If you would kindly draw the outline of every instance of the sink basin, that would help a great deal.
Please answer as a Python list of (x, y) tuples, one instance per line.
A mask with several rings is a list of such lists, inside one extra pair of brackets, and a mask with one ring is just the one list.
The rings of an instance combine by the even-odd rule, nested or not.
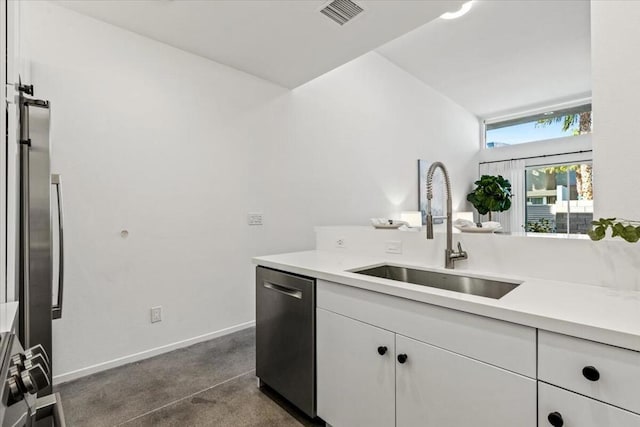
[(386, 265), (350, 270), (354, 273), (393, 280), (468, 294), (496, 299), (499, 299), (517, 287), (521, 283), (516, 283), (485, 279), (460, 275), (455, 275), (384, 264)]

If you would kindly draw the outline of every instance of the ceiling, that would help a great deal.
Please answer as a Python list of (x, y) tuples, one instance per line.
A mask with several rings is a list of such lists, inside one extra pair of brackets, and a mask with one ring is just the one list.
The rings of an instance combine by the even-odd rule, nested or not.
[(56, 0), (57, 4), (122, 28), (230, 66), (289, 88), (294, 88), (436, 18), (444, 12), (457, 10), (463, 2), (458, 0), (355, 0), (366, 10), (342, 27), (318, 12), (327, 2), (323, 0), (290, 1), (286, 0), (188, 0), (85, 0)]
[(377, 51), (402, 68), (480, 117), (490, 117), (528, 108), (549, 106), (551, 101), (561, 102), (590, 95), (591, 86), (590, 31), (590, 4), (589, 0), (524, 1), (475, 0), (471, 11), (462, 17), (454, 20), (437, 19), (380, 47)]

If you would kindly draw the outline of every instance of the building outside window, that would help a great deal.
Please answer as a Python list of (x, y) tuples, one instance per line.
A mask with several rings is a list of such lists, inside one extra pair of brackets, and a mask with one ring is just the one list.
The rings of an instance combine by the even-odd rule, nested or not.
[(584, 234), (590, 229), (593, 218), (593, 177), (592, 164), (588, 162), (567, 164), (529, 167), (525, 171), (526, 177), (526, 231), (534, 232)]

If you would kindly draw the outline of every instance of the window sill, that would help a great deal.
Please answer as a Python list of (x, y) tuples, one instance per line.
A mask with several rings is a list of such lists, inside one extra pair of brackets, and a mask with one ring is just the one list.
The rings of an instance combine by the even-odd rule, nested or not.
[(526, 232), (514, 232), (510, 233), (495, 233), (499, 235), (522, 237), (542, 238), (553, 239), (576, 240), (590, 240), (589, 236), (585, 234), (577, 234), (555, 233), (548, 233)]

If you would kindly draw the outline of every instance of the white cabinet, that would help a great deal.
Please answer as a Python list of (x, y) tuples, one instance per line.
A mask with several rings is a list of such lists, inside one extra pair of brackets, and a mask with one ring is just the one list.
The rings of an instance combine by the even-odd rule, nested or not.
[[(401, 427), (425, 426), (452, 427), (462, 426), (521, 427), (536, 427), (536, 381), (532, 379), (396, 334), (396, 353), (405, 363), (397, 362), (396, 371), (396, 426)], [(406, 360), (401, 356), (406, 355)]]
[(533, 328), (398, 297), (330, 282), (317, 280), (317, 307), (343, 315), (459, 354), (533, 378), (536, 378), (536, 330)]
[(316, 323), (317, 373), (317, 413), (321, 418), (334, 427), (378, 426), (383, 427), (393, 426), (395, 422), (395, 384), (394, 333), (368, 325), (328, 311), (317, 309)]
[(538, 378), (543, 381), (616, 406), (640, 414), (640, 352), (633, 351), (577, 338), (540, 330), (538, 343), (539, 361)]
[[(536, 427), (553, 426), (576, 427), (640, 427), (640, 353), (520, 325), (329, 282), (317, 280), (318, 380), (318, 415), (334, 427), (368, 426), (429, 427)], [(387, 348), (383, 355), (376, 353), (379, 345)]]
[(538, 377), (540, 381), (538, 386), (539, 398), (538, 409), (540, 427), (548, 426), (611, 427), (640, 427), (640, 415), (633, 412), (640, 412), (640, 353), (633, 351), (555, 333), (540, 330), (538, 343), (539, 365)]
[(539, 427), (551, 427), (555, 426), (572, 427), (640, 427), (640, 416), (616, 407), (540, 382), (539, 387), (539, 400), (538, 405)]
[(536, 384), (535, 380), (472, 359), (323, 309), (317, 308), (317, 414), (333, 427), (372, 426), (406, 426), (463, 427), (502, 426), (536, 427)]

